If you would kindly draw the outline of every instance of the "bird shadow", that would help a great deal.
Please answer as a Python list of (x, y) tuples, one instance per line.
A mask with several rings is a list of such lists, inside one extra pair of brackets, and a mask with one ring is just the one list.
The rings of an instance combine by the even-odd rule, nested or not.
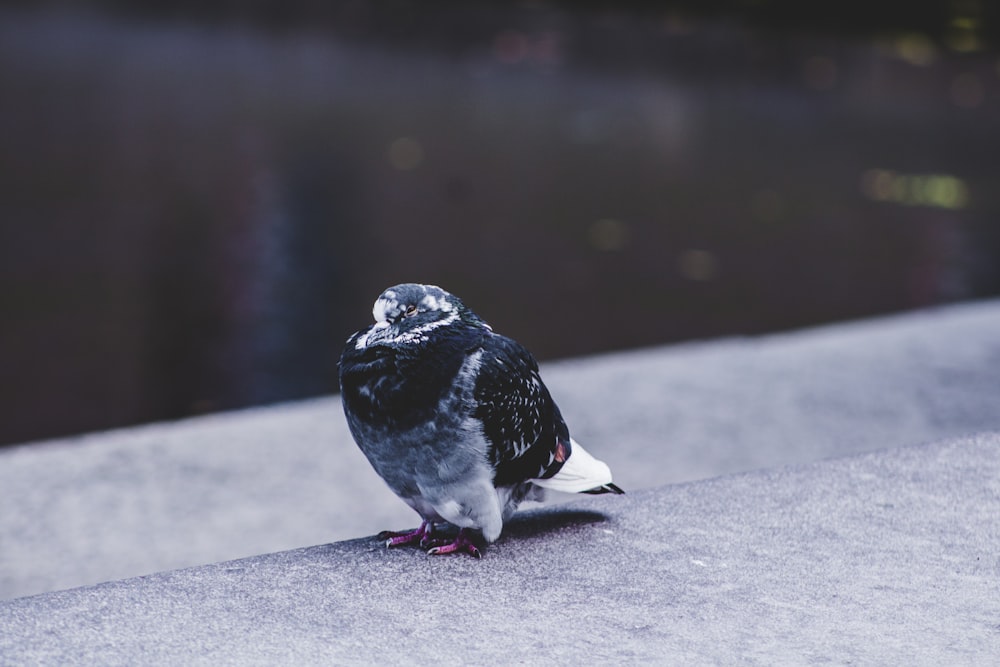
[[(611, 519), (601, 512), (558, 507), (521, 510), (506, 522), (498, 542), (530, 540), (568, 530), (605, 523)], [(458, 533), (458, 527), (447, 523), (434, 524), (434, 537), (440, 539), (453, 539)], [(479, 548), (487, 548), (480, 534), (472, 537)], [(381, 534), (376, 538), (380, 544), (384, 542), (385, 536)]]
[(609, 516), (595, 511), (553, 507), (520, 512), (510, 519), (504, 525), (503, 538), (520, 540), (533, 538), (573, 528), (604, 523), (609, 521)]

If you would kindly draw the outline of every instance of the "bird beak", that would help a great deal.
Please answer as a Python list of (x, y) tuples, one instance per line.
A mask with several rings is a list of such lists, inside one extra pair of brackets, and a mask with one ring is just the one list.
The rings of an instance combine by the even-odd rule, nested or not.
[(359, 337), (355, 345), (356, 349), (361, 350), (386, 337), (389, 332), (389, 322), (385, 320), (379, 320), (365, 334)]

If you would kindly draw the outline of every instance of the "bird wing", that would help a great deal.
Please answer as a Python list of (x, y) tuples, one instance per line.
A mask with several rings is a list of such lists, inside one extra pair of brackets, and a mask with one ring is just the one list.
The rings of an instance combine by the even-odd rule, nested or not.
[(557, 407), (540, 377), (537, 363), (530, 353), (516, 341), (497, 334), (491, 334), (483, 340), (481, 363), (474, 390), (476, 404), (475, 417), (481, 421), (489, 447), (489, 460), (495, 470), (494, 485), (498, 487), (514, 485), (530, 479), (547, 478), (557, 473), (571, 453), (569, 431)]

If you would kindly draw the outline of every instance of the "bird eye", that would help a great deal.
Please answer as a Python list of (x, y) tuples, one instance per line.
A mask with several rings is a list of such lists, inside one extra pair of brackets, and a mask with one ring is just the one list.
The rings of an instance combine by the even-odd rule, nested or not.
[(409, 305), (406, 309), (404, 315), (407, 317), (411, 317), (417, 314), (418, 310), (416, 305)]

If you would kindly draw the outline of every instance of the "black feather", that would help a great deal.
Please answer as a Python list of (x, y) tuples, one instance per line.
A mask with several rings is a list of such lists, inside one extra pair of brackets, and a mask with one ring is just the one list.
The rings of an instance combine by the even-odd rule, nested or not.
[[(539, 375), (537, 363), (531, 354), (517, 342), (501, 335), (491, 334), (482, 343), (481, 364), (474, 391), (476, 406), (474, 416), (482, 422), (484, 433), (489, 443), (489, 459), (495, 470), (494, 485), (509, 486), (530, 479), (555, 475), (571, 452), (568, 427)], [(556, 456), (561, 445), (562, 456)]]

